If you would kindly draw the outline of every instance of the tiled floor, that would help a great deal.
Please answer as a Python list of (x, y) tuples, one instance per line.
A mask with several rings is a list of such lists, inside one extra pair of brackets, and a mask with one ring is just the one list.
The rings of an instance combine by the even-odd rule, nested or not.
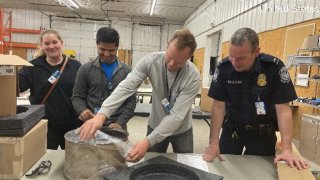
[[(204, 120), (196, 119), (197, 120), (193, 120), (193, 125), (194, 145), (194, 153), (201, 154), (204, 152), (205, 148), (208, 144), (209, 140), (209, 134), (210, 130), (208, 125), (207, 124)], [(135, 116), (129, 121), (127, 125), (129, 134), (129, 139), (131, 143), (135, 143), (142, 139), (146, 137), (148, 117), (141, 117)], [(170, 147), (169, 146), (168, 151), (168, 152), (172, 152), (172, 148)]]
[[(193, 121), (193, 125), (194, 147), (194, 153), (199, 154), (203, 154), (205, 149), (208, 144), (209, 140), (210, 127), (208, 125), (204, 120), (200, 119), (194, 119)], [(127, 125), (129, 134), (129, 139), (133, 144), (146, 137), (148, 117), (144, 117), (134, 116), (128, 123)], [(196, 98), (193, 105), (193, 108), (199, 110), (200, 100), (199, 98)], [(145, 96), (143, 99), (143, 103), (148, 103), (150, 100), (150, 96)], [(167, 152), (172, 152), (172, 149), (170, 145)], [(210, 119), (207, 120), (210, 122)]]

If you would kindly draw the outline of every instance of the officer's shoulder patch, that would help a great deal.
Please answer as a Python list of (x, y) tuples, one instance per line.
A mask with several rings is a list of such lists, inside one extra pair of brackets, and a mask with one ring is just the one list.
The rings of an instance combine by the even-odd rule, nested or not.
[(282, 67), (279, 71), (279, 73), (278, 71), (280, 77), (280, 81), (283, 83), (290, 83), (291, 81), (289, 73), (286, 67)]
[(263, 62), (268, 62), (273, 63), (277, 65), (278, 65), (278, 64), (280, 60), (280, 59), (271, 55), (262, 53), (259, 55), (259, 59)]

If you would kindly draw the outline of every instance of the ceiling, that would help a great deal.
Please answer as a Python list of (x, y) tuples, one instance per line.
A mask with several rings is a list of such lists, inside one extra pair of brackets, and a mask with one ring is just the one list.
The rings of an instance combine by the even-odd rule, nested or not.
[(115, 18), (125, 18), (151, 20), (159, 20), (169, 22), (183, 23), (205, 0), (157, 0), (153, 16), (149, 15), (150, 8), (152, 0), (73, 0), (80, 6), (79, 9), (75, 8), (71, 9), (64, 4), (58, 2), (62, 0), (0, 0), (0, 7), (7, 8), (23, 9), (38, 10), (48, 15), (51, 15), (59, 17), (84, 19), (95, 20), (109, 20)]

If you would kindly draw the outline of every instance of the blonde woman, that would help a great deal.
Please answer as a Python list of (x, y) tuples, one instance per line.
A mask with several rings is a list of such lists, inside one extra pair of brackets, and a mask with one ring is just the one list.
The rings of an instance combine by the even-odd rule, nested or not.
[[(50, 149), (56, 149), (60, 146), (63, 150), (65, 146), (64, 139), (64, 135), (66, 132), (79, 126), (79, 121), (71, 103), (71, 99), (72, 91), (77, 72), (81, 65), (77, 60), (69, 59), (63, 54), (63, 41), (60, 35), (57, 31), (50, 29), (43, 31), (40, 35), (40, 50), (35, 58), (30, 62), (35, 66), (31, 67), (24, 67), (19, 72), (19, 83), (20, 93), (30, 88), (30, 97), (29, 99), (31, 104), (45, 104), (45, 118), (48, 119), (47, 148)], [(55, 84), (50, 94), (48, 92), (52, 87)], [(44, 97), (48, 94), (47, 98)]]

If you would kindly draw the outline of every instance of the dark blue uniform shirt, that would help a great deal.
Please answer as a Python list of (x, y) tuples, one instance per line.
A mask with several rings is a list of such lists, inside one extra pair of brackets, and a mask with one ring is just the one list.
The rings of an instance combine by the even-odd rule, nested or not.
[[(287, 103), (296, 99), (297, 97), (296, 93), (288, 72), (282, 61), (275, 57), (265, 54), (260, 54), (255, 60), (254, 64), (251, 70), (246, 72), (237, 72), (232, 65), (228, 57), (222, 60), (222, 61), (218, 66), (213, 77), (208, 96), (220, 101), (226, 102), (226, 113), (225, 118), (241, 126), (250, 124), (254, 126), (260, 124), (273, 122), (276, 123), (277, 119), (275, 108), (275, 104)], [(264, 103), (266, 112), (267, 113), (258, 115), (257, 112), (255, 103), (260, 101)]]

